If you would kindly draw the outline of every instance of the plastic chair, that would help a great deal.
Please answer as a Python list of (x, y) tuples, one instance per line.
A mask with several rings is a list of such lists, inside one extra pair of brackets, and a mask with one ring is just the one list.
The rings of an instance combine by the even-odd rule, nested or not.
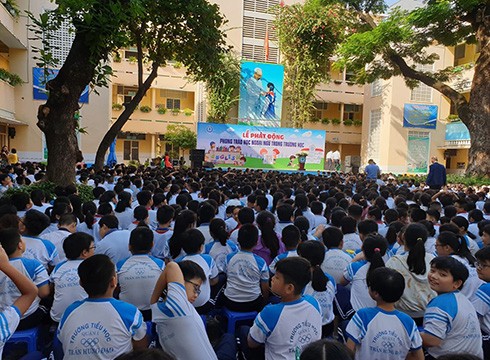
[(37, 351), (37, 343), (40, 327), (34, 327), (34, 328), (23, 330), (16, 331), (7, 342), (7, 344), (26, 343), (28, 353)]
[(226, 308), (223, 308), (223, 314), (228, 320), (227, 333), (233, 334), (235, 333), (236, 323), (239, 321), (248, 321), (252, 320), (253, 321), (256, 317), (258, 313), (254, 311), (255, 312), (235, 312), (230, 310)]

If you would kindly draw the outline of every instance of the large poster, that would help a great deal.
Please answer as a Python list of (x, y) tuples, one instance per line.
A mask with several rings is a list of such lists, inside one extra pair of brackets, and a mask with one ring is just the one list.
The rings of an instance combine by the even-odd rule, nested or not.
[(239, 112), (239, 124), (275, 127), (279, 127), (281, 123), (281, 115), (283, 95), (284, 68), (282, 65), (251, 62), (242, 62), (241, 67), (240, 93)]
[(404, 104), (403, 123), (403, 127), (421, 128), (428, 129), (436, 129), (438, 112), (438, 107), (434, 105)]
[(408, 142), (407, 157), (408, 155), (407, 172), (410, 173), (427, 173), (428, 169), (428, 161), (430, 149), (430, 137), (427, 133), (427, 135), (408, 135)]
[(315, 171), (324, 169), (325, 131), (319, 130), (296, 129), (288, 128), (272, 128), (226, 124), (198, 123), (197, 148), (205, 150), (205, 161), (210, 162), (219, 167), (233, 167), (256, 168), (291, 170), (297, 170), (300, 166), (300, 154), (306, 154), (305, 170)]
[[(46, 76), (43, 68), (33, 68), (33, 100), (48, 100), (48, 92), (46, 89), (46, 83), (51, 79), (55, 78), (59, 71), (58, 69), (48, 69), (48, 75)], [(79, 99), (80, 103), (89, 103), (89, 86), (86, 86), (81, 95)]]

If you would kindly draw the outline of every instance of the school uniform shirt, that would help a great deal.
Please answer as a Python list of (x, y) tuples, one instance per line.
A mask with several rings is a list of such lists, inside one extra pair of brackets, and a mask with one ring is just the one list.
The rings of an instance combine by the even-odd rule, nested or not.
[(427, 309), (424, 316), (423, 331), (442, 340), (440, 346), (427, 348), (427, 352), (432, 356), (436, 358), (445, 354), (452, 353), (468, 353), (483, 359), (482, 340), (478, 318), (475, 309), (469, 300), (460, 291), (445, 293), (438, 296), (429, 302)]
[(310, 223), (310, 228), (314, 228), (313, 229), (319, 226), (320, 225), (327, 225), (327, 220), (324, 216), (320, 215), (317, 215), (313, 214), (313, 225), (312, 227)]
[(272, 261), (269, 266), (269, 270), (271, 274), (275, 274), (276, 270), (275, 269), (277, 262), (285, 258), (292, 257), (298, 257), (297, 250), (290, 250), (278, 255)]
[(356, 311), (363, 308), (376, 306), (376, 302), (370, 297), (366, 280), (367, 275), (370, 265), (370, 263), (364, 260), (349, 264), (345, 270), (343, 275), (345, 279), (351, 283), (351, 292), (350, 301), (353, 309)]
[(171, 238), (173, 234), (173, 230), (169, 228), (163, 228), (157, 227), (153, 232), (154, 234), (153, 247), (150, 253), (155, 257), (162, 259), (169, 258), (169, 247), (168, 242), (170, 238)]
[(465, 265), (469, 273), (469, 278), (465, 281), (461, 291), (461, 293), (471, 300), (476, 293), (480, 286), (484, 284), (484, 281), (479, 278), (477, 272), (476, 268), (471, 266), (469, 262), (464, 258), (457, 255), (451, 255), (451, 256)]
[(22, 238), (26, 246), (26, 249), (23, 255), (23, 258), (34, 259), (40, 262), (47, 270), (49, 266), (55, 267), (60, 261), (59, 259), (58, 252), (55, 246), (50, 242), (46, 240), (42, 239), (38, 237), (34, 237), (23, 235)]
[(96, 222), (95, 220), (93, 224), (92, 223), (92, 228), (89, 228), (87, 224), (84, 222), (80, 223), (77, 227), (76, 231), (78, 232), (82, 232), (87, 234), (91, 236), (93, 236), (93, 227)]
[(127, 230), (130, 224), (131, 224), (134, 219), (133, 213), (133, 209), (129, 207), (128, 207), (122, 212), (114, 212), (114, 215), (118, 218), (119, 224), (119, 228), (123, 230)]
[(344, 276), (344, 272), (347, 267), (352, 261), (352, 256), (346, 252), (340, 249), (333, 248), (325, 250), (325, 257), (323, 262), (321, 266), (322, 271), (332, 276), (336, 283), (341, 282)]
[(6, 343), (15, 331), (20, 321), (20, 310), (16, 306), (12, 305), (4, 309), (0, 314), (0, 358), (2, 358), (2, 354), (5, 343)]
[(140, 310), (150, 310), (150, 300), (153, 290), (158, 279), (165, 266), (164, 261), (143, 253), (142, 255), (134, 255), (117, 263), (117, 272), (119, 285), (121, 290), (119, 295), (119, 299), (135, 306)]
[(131, 256), (128, 247), (129, 244), (130, 232), (125, 230), (110, 229), (97, 245), (95, 250), (95, 254), (104, 254), (110, 257), (111, 261), (115, 264), (122, 260)]
[(319, 292), (314, 290), (312, 286), (312, 282), (307, 284), (303, 292), (304, 295), (309, 295), (316, 299), (320, 307), (322, 318), (322, 325), (326, 325), (332, 322), (334, 319), (333, 303), (337, 289), (336, 283), (332, 276), (326, 273), (324, 274), (329, 280), (326, 285), (325, 290)]
[(50, 283), (54, 284), (54, 300), (50, 311), (50, 315), (53, 321), (60, 322), (62, 316), (67, 307), (76, 301), (82, 300), (88, 297), (88, 295), (79, 283), (78, 268), (83, 259), (77, 259), (73, 260), (64, 261), (57, 265), (50, 276)]
[(286, 227), (290, 225), (293, 225), (293, 222), (289, 221), (279, 221), (279, 219), (276, 223), (274, 230), (276, 233), (281, 234), (282, 234), (282, 230)]
[(56, 231), (44, 235), (43, 239), (49, 241), (55, 246), (58, 253), (59, 261), (67, 261), (66, 256), (63, 247), (63, 243), (67, 236), (68, 237), (71, 233), (71, 232), (63, 228), (61, 228)]
[(46, 203), (44, 203), (40, 206), (36, 205), (33, 205), (31, 208), (31, 210), (36, 210), (42, 212), (44, 214), (47, 208), (51, 207), (51, 205)]
[(217, 360), (217, 357), (209, 341), (202, 319), (188, 300), (184, 285), (180, 283), (172, 282), (167, 285), (168, 292), (164, 302), (155, 303), (151, 305), (152, 315), (152, 321), (156, 324), (156, 328), (160, 343), (163, 349), (172, 355), (177, 359), (194, 360)]
[(214, 260), (218, 269), (218, 273), (224, 273), (226, 266), (226, 256), (231, 253), (237, 252), (238, 248), (232, 241), (228, 240), (224, 246), (218, 241), (214, 241), (207, 244), (204, 249), (204, 253), (210, 255)]
[(292, 360), (297, 359), (303, 348), (309, 344), (321, 338), (322, 326), (322, 321), (320, 308), (318, 303), (313, 297), (306, 295), (294, 301), (268, 305), (258, 314), (250, 330), (249, 335), (254, 341), (261, 344), (265, 344), (265, 360)]
[(205, 245), (213, 241), (213, 239), (211, 235), (210, 234), (209, 227), (209, 223), (201, 223), (200, 226), (195, 229), (199, 230), (203, 235), (205, 240)]
[(386, 237), (387, 232), (390, 226), (382, 222), (378, 222), (378, 233), (384, 237)]
[(140, 311), (132, 305), (112, 298), (88, 299), (78, 301), (69, 306), (63, 315), (57, 331), (57, 336), (62, 346), (65, 359), (102, 360), (111, 360), (122, 354), (132, 351), (132, 340), (138, 341), (143, 339), (146, 334), (146, 325)]
[(187, 260), (192, 261), (199, 265), (203, 269), (206, 279), (201, 286), (201, 292), (193, 304), (195, 307), (199, 307), (205, 305), (210, 299), (211, 292), (209, 280), (218, 277), (218, 270), (215, 262), (211, 256), (207, 254), (190, 254), (177, 258), (176, 262)]
[(480, 323), (481, 330), (487, 335), (490, 335), (490, 283), (486, 283), (480, 287), (471, 301), (477, 313)]
[(342, 249), (345, 250), (351, 250), (355, 251), (360, 250), (362, 246), (362, 242), (358, 234), (356, 233), (347, 233), (349, 234), (344, 234), (343, 241), (343, 245)]
[(149, 221), (149, 225), (152, 230), (156, 229), (158, 226), (158, 222), (156, 217), (158, 209), (149, 209), (148, 211)]
[(312, 225), (314, 224), (316, 219), (315, 220), (315, 215), (313, 214), (309, 208), (307, 210), (303, 211), (303, 216), (307, 218), (309, 222), (309, 231), (311, 231), (315, 226)]
[(38, 235), (42, 238), (45, 237), (43, 236), (51, 232), (58, 230), (58, 223), (56, 222), (54, 223), (50, 223), (50, 225)]
[(430, 263), (434, 257), (434, 256), (425, 252), (425, 260), (426, 272), (420, 275), (410, 271), (407, 261), (409, 253), (407, 252), (402, 255), (395, 255), (386, 263), (386, 267), (391, 268), (399, 272), (405, 278), (405, 289), (403, 294), (399, 301), (394, 305), (397, 309), (407, 314), (413, 318), (418, 318), (423, 317), (426, 308), (429, 301), (437, 296), (437, 294), (430, 287), (427, 276), (430, 269)]
[[(29, 278), (38, 288), (47, 284), (49, 279), (47, 272), (40, 262), (34, 259), (18, 258), (11, 258), (8, 262), (20, 272)], [(17, 287), (10, 278), (9, 278), (2, 272), (0, 272), (0, 311), (4, 311), (14, 303), (21, 295), (21, 293)], [(38, 309), (40, 300), (37, 296), (31, 305), (21, 318), (23, 319), (32, 314)]]
[(377, 307), (360, 309), (349, 322), (346, 329), (347, 335), (356, 345), (355, 360), (362, 360), (368, 359), (377, 360), (405, 360), (409, 352), (419, 350), (422, 346), (422, 339), (415, 323), (412, 318), (402, 312), (397, 310), (391, 311), (387, 311)]
[(434, 237), (428, 237), (424, 245), (426, 253), (432, 254), (432, 255), (436, 254), (436, 245), (435, 247), (436, 242), (436, 238)]
[(235, 229), (238, 225), (238, 223), (232, 216), (225, 220), (226, 230), (229, 233)]
[(244, 250), (227, 255), (226, 262), (227, 284), (224, 293), (227, 298), (236, 302), (250, 302), (255, 300), (260, 296), (261, 292), (260, 283), (269, 281), (269, 268), (262, 258), (251, 252)]

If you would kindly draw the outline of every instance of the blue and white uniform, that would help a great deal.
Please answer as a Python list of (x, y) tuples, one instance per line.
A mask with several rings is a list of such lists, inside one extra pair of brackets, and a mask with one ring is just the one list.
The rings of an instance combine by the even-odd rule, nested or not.
[(370, 266), (370, 263), (364, 260), (363, 261), (359, 261), (349, 264), (345, 270), (343, 275), (345, 279), (351, 283), (351, 292), (350, 301), (353, 309), (356, 311), (363, 308), (376, 306), (376, 302), (370, 297), (366, 280), (368, 271)]
[(333, 248), (325, 250), (325, 257), (323, 262), (321, 268), (324, 272), (332, 276), (336, 283), (338, 283), (343, 279), (344, 272), (347, 267), (352, 261), (352, 256), (346, 252), (340, 249)]
[(141, 312), (134, 306), (112, 298), (89, 299), (76, 302), (69, 306), (63, 315), (58, 328), (57, 336), (61, 343), (65, 358), (69, 359), (98, 360), (111, 360), (122, 354), (132, 351), (132, 340), (139, 341), (146, 336), (146, 324), (143, 320)]
[(5, 343), (6, 343), (15, 331), (20, 321), (20, 312), (17, 307), (12, 305), (4, 309), (0, 314), (0, 359), (2, 356), (2, 354)]
[(100, 241), (97, 245), (95, 250), (95, 254), (104, 254), (108, 256), (115, 265), (120, 261), (131, 256), (128, 246), (129, 246), (130, 232), (125, 230), (110, 229)]
[(271, 274), (275, 274), (276, 270), (275, 269), (277, 262), (283, 259), (291, 257), (297, 257), (298, 255), (297, 250), (290, 250), (276, 256), (269, 265), (269, 270)]
[(192, 261), (199, 265), (203, 269), (206, 279), (201, 286), (201, 292), (198, 297), (193, 304), (196, 308), (204, 305), (210, 300), (211, 290), (209, 280), (218, 277), (218, 270), (216, 264), (211, 256), (206, 254), (190, 254), (176, 259), (176, 262), (187, 260)]
[(344, 234), (343, 241), (343, 245), (342, 249), (345, 251), (346, 250), (351, 250), (356, 251), (360, 250), (362, 246), (362, 242), (358, 234), (356, 233), (347, 233), (349, 234)]
[(482, 340), (478, 318), (475, 309), (468, 299), (459, 291), (445, 293), (438, 296), (429, 302), (424, 316), (423, 331), (442, 340), (441, 344), (436, 347), (429, 347), (427, 350), (430, 355), (436, 358), (445, 354), (452, 353), (468, 353), (483, 358)]
[(266, 306), (257, 316), (250, 330), (249, 335), (254, 341), (261, 344), (265, 344), (265, 360), (295, 360), (305, 346), (321, 338), (322, 328), (322, 321), (320, 308), (318, 303), (312, 296), (304, 296), (299, 299), (291, 302), (283, 302), (276, 304)]
[(404, 360), (410, 351), (416, 351), (422, 347), (422, 340), (416, 325), (412, 318), (402, 312), (397, 310), (391, 311), (386, 311), (377, 307), (372, 308), (364, 308), (359, 310), (350, 321), (346, 329), (347, 335), (356, 345), (355, 360), (371, 359), (382, 360)]
[[(133, 213), (133, 209), (129, 207), (128, 207), (122, 212), (114, 212), (114, 215), (118, 218), (119, 228), (126, 231), (134, 219)], [(127, 190), (126, 188), (125, 191)]]
[(80, 301), (88, 297), (88, 295), (79, 283), (78, 268), (83, 259), (77, 259), (62, 262), (56, 266), (50, 276), (50, 283), (54, 284), (54, 301), (50, 311), (50, 315), (53, 321), (59, 322), (66, 308), (76, 301)]
[(153, 322), (156, 323), (156, 327), (160, 343), (163, 349), (178, 359), (195, 360), (216, 360), (217, 357), (209, 341), (202, 319), (188, 300), (185, 288), (181, 283), (172, 282), (168, 286), (167, 296), (164, 302), (159, 302), (151, 305)]
[(315, 298), (319, 304), (322, 316), (322, 325), (326, 325), (330, 323), (334, 320), (333, 303), (337, 289), (336, 283), (332, 276), (325, 274), (329, 280), (326, 285), (325, 290), (320, 292), (314, 290), (311, 281), (308, 285), (307, 284), (303, 293), (305, 295), (309, 295)]
[[(46, 270), (39, 261), (33, 259), (19, 258), (11, 258), (9, 261), (11, 265), (15, 267), (20, 272), (33, 281), (33, 282), (38, 288), (47, 284), (49, 279), (49, 277)], [(21, 293), (10, 278), (1, 272), (0, 273), (0, 311), (4, 311), (12, 305), (21, 295)], [(38, 309), (40, 301), (40, 297), (36, 297), (32, 304), (22, 317), (23, 319), (32, 314)]]
[(61, 261), (65, 261), (67, 260), (63, 247), (63, 243), (66, 238), (67, 237), (71, 234), (69, 230), (62, 228), (60, 228), (57, 230), (49, 233), (45, 235), (44, 235), (43, 239), (48, 241), (52, 243), (55, 247), (58, 254), (59, 259), (60, 263)]
[(23, 258), (34, 259), (40, 262), (47, 270), (49, 266), (55, 267), (60, 261), (59, 258), (58, 253), (55, 246), (51, 242), (42, 239), (38, 237), (34, 237), (23, 235), (22, 238), (26, 246), (26, 249), (23, 255)]
[(157, 227), (154, 231), (154, 242), (153, 240), (154, 245), (152, 249), (151, 254), (157, 258), (164, 259), (169, 257), (169, 247), (168, 242), (170, 238), (171, 238), (173, 234), (173, 230), (169, 228), (161, 228)]
[(227, 240), (225, 247), (218, 241), (213, 241), (205, 245), (204, 253), (210, 255), (214, 260), (218, 269), (218, 272), (225, 272), (226, 264), (226, 258), (228, 254), (233, 253), (238, 251), (238, 247), (231, 241)]
[(213, 241), (213, 239), (210, 233), (209, 227), (209, 223), (201, 223), (199, 227), (195, 228), (198, 230), (203, 234), (205, 241), (205, 245)]
[(250, 302), (255, 300), (260, 296), (261, 292), (260, 283), (269, 281), (269, 269), (264, 259), (251, 252), (245, 251), (240, 251), (228, 255), (226, 260), (227, 285), (224, 291), (225, 296), (229, 299), (236, 302)]
[(472, 299), (472, 303), (477, 313), (480, 323), (481, 329), (485, 334), (490, 335), (490, 283), (486, 283), (479, 288), (475, 295)]
[(469, 278), (465, 281), (461, 291), (461, 293), (471, 300), (473, 298), (480, 286), (484, 284), (484, 281), (479, 278), (477, 272), (476, 268), (471, 266), (467, 259), (454, 254), (450, 256), (459, 261), (465, 265), (469, 273)]
[(164, 261), (148, 255), (143, 254), (141, 255), (134, 255), (124, 260), (120, 261), (117, 265), (117, 272), (120, 289), (119, 299), (135, 306), (141, 310), (150, 310), (150, 300), (153, 290), (158, 279), (165, 266)]

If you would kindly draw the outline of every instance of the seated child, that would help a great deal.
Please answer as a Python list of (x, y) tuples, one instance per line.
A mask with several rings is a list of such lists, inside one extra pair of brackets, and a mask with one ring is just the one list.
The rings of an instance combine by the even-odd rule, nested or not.
[(238, 223), (237, 227), (233, 230), (231, 231), (229, 240), (235, 243), (236, 244), (238, 244), (238, 234), (239, 230), (243, 225), (248, 224), (253, 224), (255, 220), (255, 215), (253, 209), (246, 207), (242, 207), (238, 212), (237, 218), (238, 222)]
[(468, 299), (459, 291), (470, 274), (465, 265), (451, 256), (439, 256), (432, 260), (428, 278), (430, 287), (439, 295), (430, 301), (425, 312), (423, 329), (421, 334), (424, 346), (430, 356), (430, 360), (446, 354), (455, 353), (468, 353), (483, 358), (482, 340), (478, 318), (475, 309)]
[(275, 273), (275, 266), (281, 259), (293, 256), (298, 256), (297, 252), (297, 248), (300, 241), (301, 235), (300, 230), (294, 225), (289, 225), (284, 227), (282, 231), (282, 240), (286, 248), (286, 252), (280, 254), (274, 258), (269, 267), (270, 273), (273, 274)]
[[(45, 318), (47, 314), (43, 307), (39, 306), (41, 298), (49, 297), (50, 291), (48, 283), (49, 277), (46, 270), (38, 260), (24, 258), (25, 245), (17, 229), (9, 228), (0, 230), (0, 243), (9, 257), (10, 264), (20, 272), (31, 280), (38, 287), (38, 295), (27, 310), (23, 312), (17, 330), (23, 330), (32, 328), (38, 326)], [(22, 294), (12, 281), (6, 274), (0, 273), (0, 309), (6, 309), (12, 305)]]
[(485, 282), (477, 291), (475, 295), (471, 300), (480, 321), (480, 326), (482, 334), (482, 338), (484, 354), (485, 359), (490, 358), (490, 247), (487, 246), (476, 252), (475, 257), (477, 258), (476, 267), (479, 278)]
[(132, 256), (117, 263), (117, 273), (120, 290), (119, 299), (135, 306), (142, 312), (145, 321), (151, 320), (150, 298), (158, 278), (163, 270), (165, 265), (163, 260), (152, 257), (149, 254), (153, 245), (153, 231), (146, 227), (138, 227), (131, 231), (129, 249)]
[(281, 298), (281, 303), (268, 305), (258, 314), (249, 332), (247, 342), (249, 348), (257, 348), (265, 344), (265, 360), (282, 359), (289, 359), (293, 360), (297, 358), (305, 346), (321, 338), (322, 318), (319, 304), (313, 297), (302, 294), (306, 286), (311, 280), (311, 265), (306, 259), (299, 257), (290, 257), (279, 261), (276, 265), (276, 273), (272, 278), (271, 290)]
[(223, 297), (224, 303), (227, 308), (233, 311), (243, 312), (256, 311), (260, 311), (264, 305), (269, 293), (269, 269), (264, 260), (258, 255), (251, 253), (258, 241), (258, 229), (252, 224), (246, 224), (240, 227), (238, 235), (238, 241), (241, 251), (227, 255), (225, 270), (227, 274), (227, 283)]
[(20, 321), (21, 316), (27, 311), (37, 296), (37, 288), (30, 279), (19, 271), (16, 267), (12, 265), (6, 252), (6, 251), (0, 243), (0, 272), (10, 280), (19, 290), (21, 294), (14, 302), (6, 306), (5, 305), (0, 313), (0, 358), (2, 355), (4, 345), (15, 331)]
[(316, 299), (319, 303), (322, 315), (322, 338), (324, 338), (332, 335), (334, 328), (333, 319), (334, 321), (333, 303), (336, 292), (336, 283), (332, 276), (324, 272), (320, 266), (323, 262), (325, 256), (324, 247), (319, 241), (309, 240), (298, 245), (298, 254), (309, 261), (311, 266), (312, 280), (306, 287), (303, 294), (306, 295), (310, 295)]
[(340, 222), (343, 235), (344, 235), (343, 240), (343, 244), (342, 249), (345, 250), (357, 251), (361, 249), (362, 245), (362, 242), (359, 236), (356, 232), (357, 222), (354, 218), (350, 216), (345, 216), (347, 217), (342, 218)]
[(204, 252), (205, 254), (209, 254), (214, 260), (216, 263), (219, 273), (225, 273), (226, 258), (228, 254), (238, 251), (237, 247), (232, 241), (228, 240), (229, 236), (228, 232), (226, 230), (226, 224), (224, 220), (218, 218), (214, 218), (209, 225), (209, 231), (213, 241), (205, 245)]
[(170, 226), (175, 214), (175, 210), (170, 205), (164, 205), (156, 211), (156, 219), (158, 224), (154, 231), (154, 245), (151, 251), (151, 254), (156, 257), (162, 259), (169, 257), (168, 241), (173, 234), (173, 231)]
[(58, 230), (43, 235), (43, 239), (51, 242), (56, 248), (59, 257), (59, 261), (64, 261), (67, 259), (64, 252), (63, 247), (63, 242), (67, 236), (76, 232), (77, 230), (77, 219), (75, 215), (71, 213), (61, 215), (58, 224)]
[(71, 359), (90, 359), (109, 360), (135, 349), (147, 348), (146, 329), (146, 324), (143, 320), (142, 315), (136, 307), (132, 305), (113, 298), (113, 292), (117, 285), (117, 277), (114, 265), (108, 256), (99, 253), (86, 259), (77, 267), (81, 285), (88, 295), (88, 298), (82, 301), (78, 301), (69, 306), (62, 316), (58, 329), (57, 336), (61, 344), (65, 357)]
[(383, 267), (374, 270), (369, 274), (367, 279), (370, 295), (376, 303), (376, 307), (359, 309), (346, 327), (347, 339), (347, 347), (355, 352), (355, 359), (399, 360), (410, 359), (424, 360), (424, 355), (422, 349), (422, 340), (415, 322), (406, 314), (395, 309), (395, 304), (403, 294), (405, 287), (405, 282), (403, 276), (395, 270)]
[(322, 233), (322, 238), (325, 250), (324, 259), (321, 265), (323, 272), (331, 275), (337, 284), (342, 280), (344, 271), (348, 265), (352, 262), (352, 256), (343, 250), (343, 235), (341, 230), (335, 227), (327, 227)]
[[(197, 263), (190, 261), (181, 261), (180, 263), (170, 262), (158, 279), (151, 298), (152, 319), (155, 323), (161, 347), (178, 359), (196, 359), (217, 360), (216, 355), (210, 343), (202, 319), (191, 304), (198, 298), (201, 291), (200, 287), (206, 280), (206, 276), (202, 269)], [(165, 289), (168, 289), (164, 301), (158, 301)]]
[(83, 260), (93, 255), (95, 247), (93, 237), (85, 233), (75, 233), (70, 235), (64, 240), (63, 245), (64, 252), (68, 259), (57, 265), (51, 274), (50, 279), (50, 285), (52, 290), (54, 290), (54, 301), (50, 313), (51, 318), (54, 322), (58, 323), (67, 307), (76, 301), (82, 300), (86, 298), (87, 294), (84, 289), (80, 286), (78, 272), (78, 267)]
[(203, 283), (201, 291), (198, 297), (193, 304), (198, 312), (201, 314), (205, 314), (212, 309), (213, 305), (210, 301), (211, 293), (211, 286), (217, 285), (218, 279), (218, 271), (216, 264), (211, 256), (207, 254), (202, 254), (204, 246), (205, 238), (201, 231), (194, 229), (190, 229), (185, 231), (183, 238), (182, 247), (186, 255), (175, 260), (178, 262), (186, 260), (192, 261), (198, 264), (203, 270), (206, 276), (206, 279)]

